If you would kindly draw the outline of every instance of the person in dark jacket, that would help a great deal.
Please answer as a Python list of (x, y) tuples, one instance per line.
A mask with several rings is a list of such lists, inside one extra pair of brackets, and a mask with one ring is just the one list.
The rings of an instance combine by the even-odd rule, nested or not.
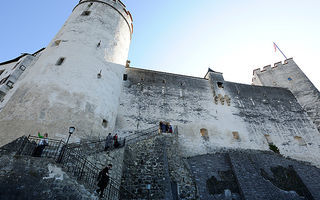
[(101, 170), (98, 176), (98, 184), (97, 184), (99, 188), (95, 191), (99, 194), (100, 192), (100, 196), (101, 198), (103, 197), (103, 193), (109, 182), (109, 170), (111, 170), (112, 166), (112, 164), (108, 164), (107, 168), (106, 166), (102, 171)]
[(111, 133), (108, 133), (110, 134), (106, 137), (106, 141), (104, 151), (107, 151), (112, 145), (112, 138), (113, 140)]
[(118, 148), (120, 145), (118, 140), (118, 136), (116, 133), (113, 137), (114, 143), (114, 148)]

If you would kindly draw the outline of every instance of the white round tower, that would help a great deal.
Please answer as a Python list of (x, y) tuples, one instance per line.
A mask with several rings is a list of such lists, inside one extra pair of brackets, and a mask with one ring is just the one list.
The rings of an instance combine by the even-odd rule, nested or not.
[(46, 48), (36, 63), (29, 70), (18, 84), (18, 88), (0, 114), (0, 133), (7, 133), (6, 137), (1, 136), (2, 145), (22, 135), (35, 134), (39, 131), (48, 132), (50, 137), (65, 137), (69, 126), (75, 126), (77, 130), (76, 136), (80, 138), (103, 135), (114, 130), (120, 96), (123, 76), (133, 29), (131, 15), (126, 9), (124, 4), (117, 0), (81, 0), (59, 32)]

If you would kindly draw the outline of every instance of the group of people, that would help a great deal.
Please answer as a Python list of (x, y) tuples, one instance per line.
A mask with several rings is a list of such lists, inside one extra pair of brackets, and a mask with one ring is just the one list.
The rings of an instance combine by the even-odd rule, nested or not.
[(104, 150), (106, 151), (113, 147), (116, 148), (118, 148), (120, 145), (118, 138), (118, 136), (116, 133), (113, 137), (110, 132), (106, 138), (105, 146)]
[(165, 122), (160, 121), (159, 126), (160, 133), (173, 133), (173, 127), (169, 124), (171, 123)]

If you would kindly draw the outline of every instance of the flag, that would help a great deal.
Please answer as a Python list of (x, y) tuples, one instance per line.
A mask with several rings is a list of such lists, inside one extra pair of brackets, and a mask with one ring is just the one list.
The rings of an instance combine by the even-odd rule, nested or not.
[(276, 44), (273, 42), (275, 51), (276, 53), (277, 48)]

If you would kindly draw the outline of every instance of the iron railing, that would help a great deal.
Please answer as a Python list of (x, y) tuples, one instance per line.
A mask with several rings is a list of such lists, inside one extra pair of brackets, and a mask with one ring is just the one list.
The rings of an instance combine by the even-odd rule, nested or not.
[[(52, 158), (56, 160), (67, 172), (73, 176), (80, 182), (85, 185), (87, 189), (89, 189), (92, 193), (97, 187), (97, 181), (98, 175), (101, 169), (97, 168), (94, 164), (87, 159), (80, 148), (75, 148), (73, 144), (66, 144), (62, 140), (48, 139), (48, 145), (44, 149), (40, 157)], [(125, 191), (128, 196), (126, 199), (137, 199), (135, 195), (130, 192), (114, 179), (110, 178), (109, 183), (105, 191), (103, 199), (112, 200), (119, 199), (120, 197), (119, 193), (121, 189), (121, 191)], [(36, 148), (39, 143), (41, 139), (37, 137), (28, 135), (30, 136), (25, 138), (17, 152), (16, 155), (33, 156)]]
[[(44, 157), (56, 159), (58, 158), (62, 149), (65, 144), (62, 140), (49, 139), (48, 137), (48, 145), (46, 146), (45, 147), (41, 155), (37, 155), (40, 157)], [(24, 140), (22, 143), (22, 144), (18, 150), (17, 155), (25, 155), (30, 156), (35, 155), (35, 152), (37, 147), (39, 143), (42, 139), (38, 137), (29, 135), (26, 139), (25, 137)]]
[(151, 127), (147, 129), (139, 131), (137, 131), (133, 134), (130, 135), (126, 137), (126, 140), (128, 144), (131, 143), (135, 143), (139, 141), (147, 139), (153, 136), (155, 136), (159, 134), (159, 126), (157, 125), (152, 127)]

